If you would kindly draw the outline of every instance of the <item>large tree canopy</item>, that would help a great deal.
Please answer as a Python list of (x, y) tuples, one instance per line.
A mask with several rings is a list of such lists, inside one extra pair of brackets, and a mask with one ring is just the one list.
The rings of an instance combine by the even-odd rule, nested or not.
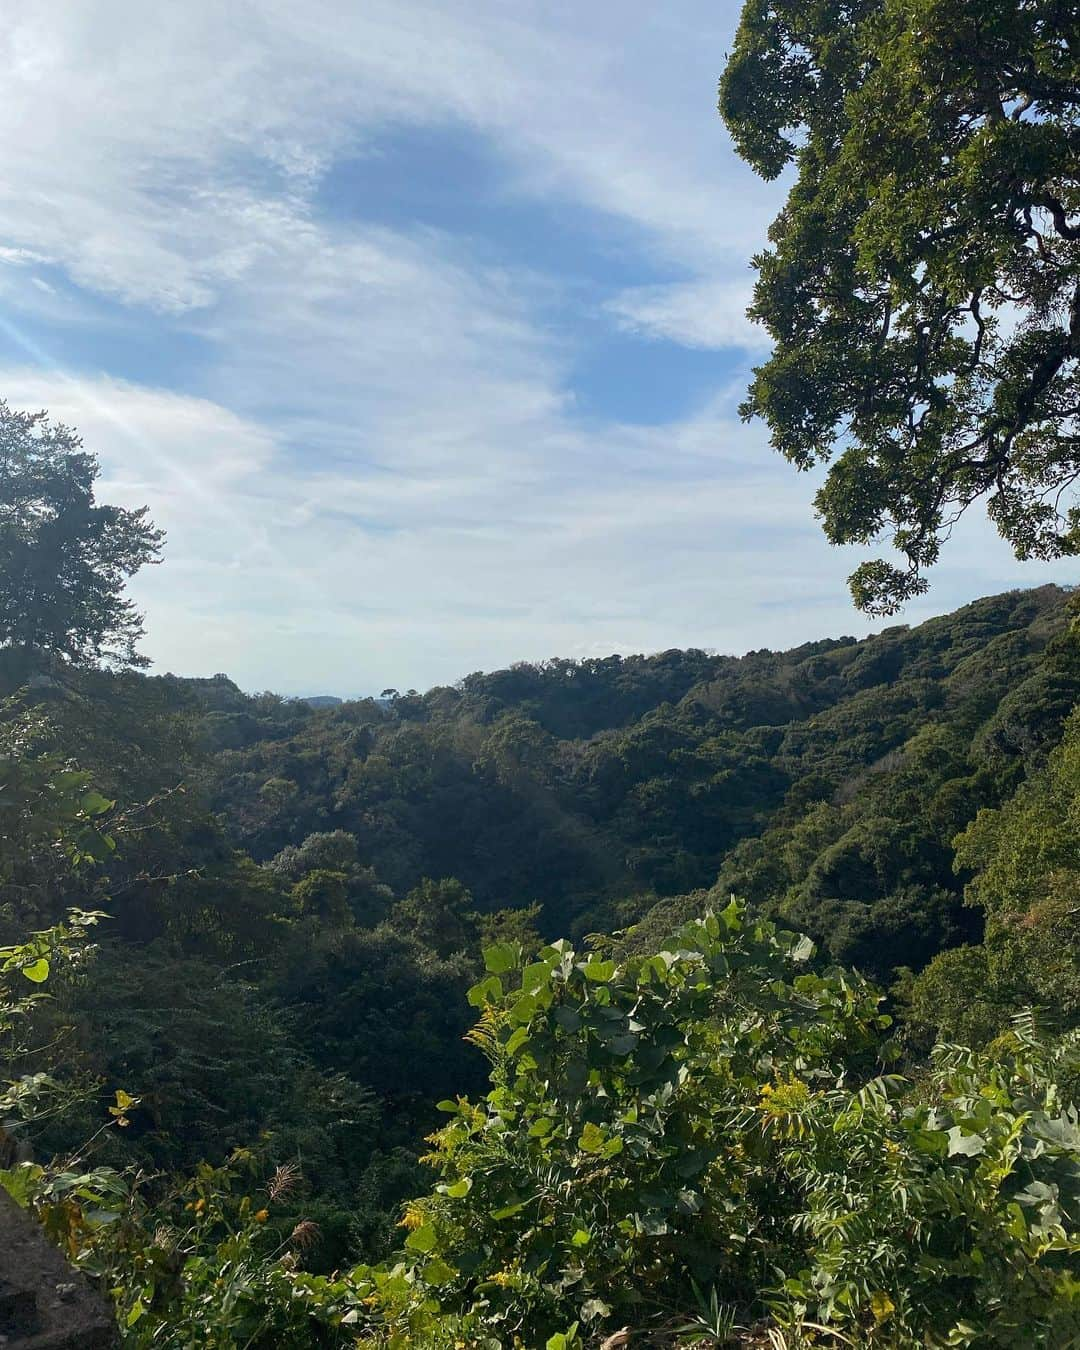
[(750, 313), (765, 324), (775, 343), (771, 358), (757, 370), (742, 413), (767, 420), (775, 447), (800, 468), (832, 462), (817, 502), (827, 536), (835, 543), (865, 543), (888, 536), (907, 564), (867, 561), (851, 577), (854, 601), (869, 612), (887, 613), (926, 588), (922, 570), (935, 562), (952, 523), (978, 498), (1021, 559), (1080, 553), (1080, 515), (1072, 489), (1080, 472), (1080, 16), (1070, 0), (747, 0), (731, 58), (721, 82), (720, 109), (742, 156), (767, 179), (793, 164), (796, 174), (786, 204), (770, 230), (771, 245), (754, 260), (759, 276)]
[(157, 561), (164, 534), (149, 521), (146, 507), (134, 510), (94, 503), (94, 483), (99, 471), (98, 462), (71, 428), (51, 423), (46, 413), (14, 412), (0, 399), (0, 644), (31, 654), (54, 654), (81, 666), (102, 661), (123, 665), (147, 665), (134, 648), (143, 631), (141, 616), (123, 593), (126, 580), (146, 563)]

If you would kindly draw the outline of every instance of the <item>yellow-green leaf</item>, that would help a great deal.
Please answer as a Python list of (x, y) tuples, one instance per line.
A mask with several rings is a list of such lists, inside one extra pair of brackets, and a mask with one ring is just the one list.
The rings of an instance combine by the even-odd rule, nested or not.
[(437, 1234), (432, 1224), (423, 1224), (421, 1227), (410, 1233), (404, 1245), (410, 1250), (422, 1253), (431, 1253), (437, 1244)]
[(876, 1321), (880, 1324), (888, 1320), (895, 1310), (895, 1306), (889, 1295), (881, 1291), (876, 1291), (871, 1298), (871, 1311)]

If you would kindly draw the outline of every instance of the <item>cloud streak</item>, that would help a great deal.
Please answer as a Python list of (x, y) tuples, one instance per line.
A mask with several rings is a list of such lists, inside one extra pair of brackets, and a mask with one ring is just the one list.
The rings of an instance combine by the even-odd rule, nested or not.
[[(25, 6), (0, 39), (0, 285), (10, 317), (0, 391), (15, 406), (44, 407), (79, 428), (105, 465), (104, 492), (129, 505), (147, 503), (169, 534), (168, 563), (137, 580), (157, 667), (188, 672), (230, 671), (244, 686), (353, 693), (437, 681), (520, 658), (700, 644), (734, 651), (867, 627), (850, 612), (842, 582), (855, 559), (824, 544), (812, 520), (813, 483), (776, 460), (733, 412), (762, 338), (742, 317), (750, 285), (746, 263), (778, 198), (734, 161), (713, 112), (714, 86), (736, 10), (692, 0), (673, 6), (432, 0), (190, 2), (172, 10), (100, 0)], [(559, 223), (573, 211), (602, 260), (582, 285), (514, 232), (495, 238), (495, 209), (468, 227), (329, 208), (320, 192), (332, 171), (393, 149), (407, 127), (447, 128), (489, 152), (498, 169), (492, 200), (543, 213), (552, 249), (569, 249)], [(689, 348), (716, 360), (715, 375), (680, 414), (641, 421), (586, 412), (580, 367), (605, 342), (635, 354), (647, 375)], [(1002, 547), (980, 526), (952, 547), (953, 571), (933, 595), (938, 609), (1019, 578)], [(438, 175), (438, 161), (405, 166)]]
[[(735, 10), (688, 3), (682, 29), (660, 22), (642, 1), (581, 11), (526, 4), (509, 11), (495, 0), (463, 3), (369, 0), (362, 6), (314, 0), (300, 8), (273, 0), (229, 5), (193, 0), (168, 12), (111, 0), (47, 0), (22, 10), (0, 45), (6, 95), (0, 110), (5, 188), (0, 191), (0, 233), (9, 248), (43, 254), (61, 263), (77, 282), (127, 300), (174, 312), (208, 305), (257, 263), (263, 236), (282, 208), (289, 217), (340, 153), (360, 149), (393, 125), (460, 123), (495, 141), (508, 160), (507, 191), (560, 193), (639, 227), (662, 256), (685, 264), (741, 263), (776, 199), (735, 162), (712, 113), (714, 82)], [(730, 175), (739, 179), (739, 210), (731, 210)]]
[[(400, 486), (380, 489), (380, 470), (295, 461), (264, 429), (213, 403), (102, 379), (68, 384), (62, 392), (34, 371), (0, 370), (0, 382), (21, 405), (37, 406), (49, 395), (55, 415), (78, 425), (104, 461), (104, 489), (112, 499), (135, 505), (148, 501), (169, 533), (168, 564), (139, 578), (135, 596), (154, 619), (147, 648), (160, 669), (205, 673), (226, 669), (247, 686), (363, 693), (394, 684), (449, 682), (468, 670), (524, 658), (699, 645), (734, 651), (868, 629), (846, 606), (842, 580), (853, 556), (827, 547), (809, 519), (810, 485), (767, 456), (748, 455), (744, 432), (718, 408), (674, 428), (611, 428), (601, 448), (624, 468), (616, 483), (603, 472), (574, 474), (575, 461), (597, 449), (556, 422), (537, 425), (519, 464), (522, 482), (503, 474), (423, 473)], [(994, 575), (995, 558), (1008, 585), (1008, 552), (981, 527), (961, 535), (953, 581)], [(971, 597), (949, 587), (937, 608)], [(209, 508), (209, 498), (228, 503), (228, 518)], [(721, 450), (704, 457), (703, 443)]]

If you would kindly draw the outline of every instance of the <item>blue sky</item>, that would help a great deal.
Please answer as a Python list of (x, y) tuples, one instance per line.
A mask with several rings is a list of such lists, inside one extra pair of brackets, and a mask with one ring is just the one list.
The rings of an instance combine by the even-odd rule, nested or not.
[[(699, 646), (732, 652), (871, 628), (850, 610), (843, 579), (861, 555), (826, 546), (811, 512), (814, 481), (793, 473), (734, 412), (763, 340), (744, 319), (752, 255), (782, 197), (736, 161), (715, 111), (715, 84), (738, 17), (732, 3), (472, 0), (187, 0), (181, 5), (44, 0), (17, 8), (0, 38), (0, 394), (17, 407), (48, 407), (101, 455), (108, 498), (149, 506), (170, 535), (166, 562), (136, 580), (155, 668), (196, 675), (226, 670), (246, 688), (351, 694), (442, 682), (519, 659)], [(986, 522), (973, 518), (961, 527), (911, 621), (999, 589), (1072, 577), (1071, 568), (1017, 564)]]

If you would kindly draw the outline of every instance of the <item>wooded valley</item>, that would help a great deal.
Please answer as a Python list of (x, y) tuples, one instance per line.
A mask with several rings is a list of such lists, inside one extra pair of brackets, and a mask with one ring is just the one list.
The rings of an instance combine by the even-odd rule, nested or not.
[[(1080, 548), (1080, 9), (1064, 0), (745, 0), (718, 88), (726, 141), (676, 161), (683, 121), (661, 109), (663, 153), (639, 154), (649, 100), (686, 83), (704, 17), (677, 3), (636, 15), (649, 78), (624, 63), (634, 7), (402, 3), (385, 6), (183, 6), (138, 33), (139, 8), (87, 19), (67, 44), (26, 5), (1, 53), (19, 163), (0, 218), (4, 340), (18, 353), (0, 409), (0, 1185), (101, 1295), (130, 1350), (833, 1350), (1076, 1350), (1080, 1341), (1080, 602), (1067, 567)], [(869, 638), (831, 633), (789, 650), (683, 650), (514, 664), (436, 688), (341, 701), (244, 692), (202, 647), (282, 668), (287, 634), (323, 688), (317, 641), (356, 655), (355, 692), (400, 626), (394, 595), (413, 595), (419, 632), (491, 665), (568, 632), (567, 650), (605, 650), (595, 617), (683, 643), (699, 634), (654, 612), (702, 595), (701, 635), (746, 633), (726, 612), (805, 623), (822, 557), (736, 425), (731, 387), (748, 388), (738, 412), (800, 473), (827, 543), (861, 551), (848, 583)], [(172, 609), (196, 645), (178, 674), (151, 671), (131, 578), (164, 559)], [(957, 598), (1032, 580), (917, 624), (901, 622), (944, 556)], [(113, 447), (100, 459), (59, 416), (23, 410), (46, 382)], [(489, 634), (510, 614), (529, 643), (481, 659), (458, 626)], [(148, 483), (190, 555), (167, 558)], [(7, 1344), (20, 1293), (0, 1282), (0, 1343)], [(62, 77), (81, 41), (87, 70)], [(79, 130), (65, 167), (65, 115)]]
[[(809, 1093), (802, 1106), (841, 1110), (811, 1085), (841, 1081), (831, 1055), (855, 1056), (841, 1076), (869, 1083), (875, 1059), (891, 1073), (920, 1062), (933, 1041), (990, 1047), (996, 1065), (1019, 1017), (1034, 1018), (1029, 1035), (1075, 1024), (1080, 991), (1076, 911), (1080, 876), (1077, 690), (1080, 650), (1070, 595), (1054, 587), (995, 596), (919, 626), (736, 658), (693, 652), (520, 666), (428, 692), (313, 709), (300, 700), (244, 695), (224, 676), (202, 681), (68, 668), (5, 694), (6, 833), (22, 845), (5, 859), (3, 918), (9, 969), (49, 961), (49, 1000), (30, 1007), (16, 1104), (35, 1158), (78, 1153), (113, 1108), (126, 1118), (92, 1149), (99, 1175), (141, 1178), (122, 1203), (145, 1224), (202, 1199), (226, 1226), (237, 1191), (277, 1184), (255, 1249), (268, 1252), (303, 1231), (303, 1267), (316, 1277), (357, 1261), (397, 1261), (402, 1205), (430, 1187), (430, 1168), (417, 1160), (446, 1100), (462, 1118), (436, 1146), (451, 1196), (465, 1203), (448, 1150), (479, 1148), (465, 1099), (482, 1095), (499, 1026), (518, 1027), (495, 1056), (496, 1110), (538, 1074), (540, 1026), (560, 1027), (566, 1054), (602, 1009), (601, 1047), (635, 1043), (642, 973), (662, 950), (678, 997), (663, 1015), (665, 1059), (696, 1092), (692, 1108), (678, 1093), (667, 1108), (677, 1170), (700, 1130), (683, 1112), (746, 1112), (680, 1056), (722, 984), (694, 986), (699, 961), (727, 966), (748, 943), (766, 989), (788, 978), (803, 1036), (820, 1017), (840, 1017), (824, 1061), (739, 1043), (756, 1091)], [(90, 1209), (119, 1202), (79, 1174), (75, 1200), (62, 1187), (36, 1199), (87, 1264), (130, 1261), (126, 1245), (105, 1255)], [(171, 1317), (167, 1249), (145, 1232), (145, 1279), (122, 1290), (126, 1315)], [(582, 1276), (594, 1309), (619, 1307), (606, 1283), (641, 1258), (604, 1237), (609, 1274)], [(580, 1292), (575, 1282), (542, 1300), (524, 1342), (568, 1324)], [(507, 1213), (495, 1249), (526, 1240), (513, 1216), (526, 1193), (512, 1173), (482, 1203)], [(535, 1165), (553, 1166), (591, 1116), (563, 1101), (572, 1135), (557, 1143), (558, 1115), (546, 1114)], [(744, 1268), (735, 1284), (701, 1252), (688, 1268), (727, 1305), (752, 1298)], [(544, 1004), (498, 1011), (522, 961), (526, 988), (571, 972)], [(641, 1231), (667, 1252), (683, 1201)], [(9, 1185), (59, 1185), (41, 1167), (8, 1172)], [(779, 1116), (775, 1144), (811, 1128)], [(813, 937), (794, 950), (769, 922)], [(724, 916), (719, 930), (697, 928), (708, 914)], [(439, 1237), (440, 1262), (461, 1269)], [(172, 1199), (172, 1176), (194, 1176)], [(64, 920), (72, 906), (101, 918)], [(795, 951), (806, 976), (787, 975)]]

